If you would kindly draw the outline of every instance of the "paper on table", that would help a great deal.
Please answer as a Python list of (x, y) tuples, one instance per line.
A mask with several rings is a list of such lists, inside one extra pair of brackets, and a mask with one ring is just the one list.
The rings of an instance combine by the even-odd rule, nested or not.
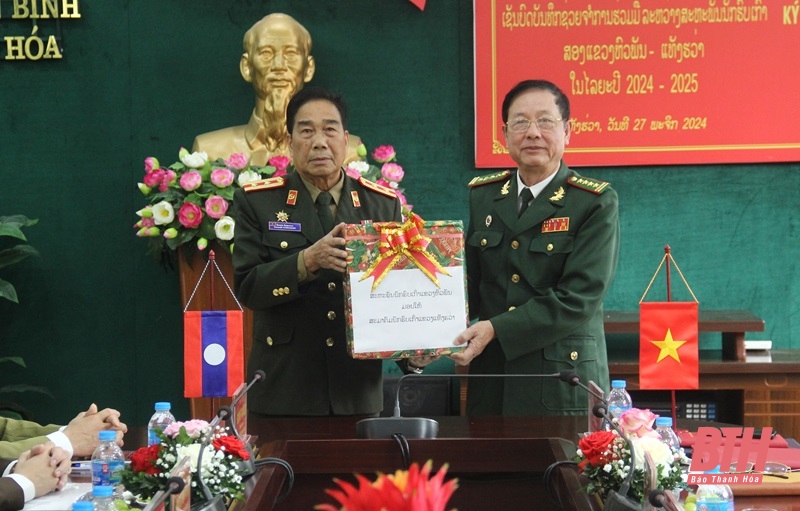
[(25, 504), (23, 511), (71, 511), (73, 503), (86, 493), (91, 492), (92, 486), (91, 482), (81, 483), (77, 483), (69, 482), (62, 490), (53, 492), (43, 496), (33, 499)]

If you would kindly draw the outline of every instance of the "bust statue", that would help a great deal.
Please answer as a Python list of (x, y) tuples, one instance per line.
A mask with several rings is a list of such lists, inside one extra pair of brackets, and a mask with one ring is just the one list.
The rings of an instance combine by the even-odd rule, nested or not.
[[(222, 129), (199, 135), (194, 140), (193, 151), (205, 151), (211, 160), (227, 157), (235, 153), (241, 153), (249, 157), (252, 165), (265, 166), (270, 158), (277, 155), (289, 156), (288, 133), (286, 126), (286, 109), (291, 97), (313, 78), (316, 63), (311, 55), (312, 40), (308, 31), (291, 16), (281, 13), (274, 13), (266, 16), (252, 26), (244, 35), (243, 44), (244, 52), (240, 59), (240, 72), (245, 81), (251, 83), (255, 92), (255, 107), (247, 124)], [(361, 142), (359, 137), (350, 134), (345, 164), (358, 159), (357, 148)]]

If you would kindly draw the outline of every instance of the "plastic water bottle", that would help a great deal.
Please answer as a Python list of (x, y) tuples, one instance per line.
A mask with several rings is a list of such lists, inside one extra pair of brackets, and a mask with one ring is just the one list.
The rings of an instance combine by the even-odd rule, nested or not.
[(626, 389), (626, 380), (612, 380), (612, 388), (607, 398), (608, 404), (608, 411), (611, 416), (618, 419), (622, 414), (624, 412), (632, 407), (632, 400), (630, 395)]
[[(696, 493), (696, 511), (734, 511), (734, 499), (732, 489), (726, 484), (702, 484), (698, 486)], [(715, 469), (705, 473), (709, 474), (720, 474), (719, 466)]]
[(77, 501), (73, 503), (72, 507), (72, 511), (95, 511), (94, 503), (91, 501), (86, 500), (82, 501)]
[(656, 431), (659, 435), (663, 443), (670, 447), (673, 451), (677, 452), (680, 448), (680, 439), (673, 429), (672, 427), (673, 423), (671, 417), (658, 417), (655, 421)]
[(92, 493), (92, 502), (88, 502), (94, 506), (94, 511), (112, 511), (116, 508), (113, 503), (114, 499), (113, 490), (112, 486), (93, 486)]
[(121, 473), (124, 468), (124, 454), (116, 442), (117, 431), (109, 430), (104, 430), (99, 432), (99, 438), (100, 442), (93, 454), (91, 458), (93, 491), (96, 487), (109, 487), (113, 493), (121, 482)]
[(162, 431), (169, 425), (175, 422), (175, 417), (170, 413), (171, 405), (169, 402), (155, 402), (155, 412), (148, 423), (148, 445), (160, 443), (160, 440), (156, 434), (157, 429)]

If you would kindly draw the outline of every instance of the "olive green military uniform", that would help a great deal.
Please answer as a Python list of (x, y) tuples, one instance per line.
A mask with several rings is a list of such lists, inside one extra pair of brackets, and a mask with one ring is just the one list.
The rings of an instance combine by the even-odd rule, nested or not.
[(44, 443), (48, 441), (47, 435), (55, 432), (59, 430), (60, 426), (51, 424), (46, 426), (30, 421), (0, 417), (0, 457), (5, 458), (17, 458), (20, 454), (36, 445)]
[[(475, 178), (470, 184), (470, 217), (466, 248), (470, 315), (492, 323), (496, 337), (470, 365), (470, 373), (547, 374), (563, 371), (576, 371), (584, 383), (591, 379), (607, 390), (609, 377), (603, 323), (602, 301), (616, 271), (619, 246), (618, 195), (607, 183), (580, 176), (562, 162), (556, 175), (519, 219), (516, 173), (509, 171)], [(468, 381), (468, 415), (574, 415), (587, 413), (587, 393), (554, 378), (477, 378)]]
[[(347, 353), (342, 273), (322, 269), (316, 278), (300, 284), (297, 268), (298, 253), (325, 236), (309, 191), (298, 174), (293, 173), (283, 178), (274, 178), (236, 191), (233, 204), (236, 221), (233, 260), (235, 272), (235, 292), (241, 303), (254, 311), (253, 342), (248, 365), (249, 375), (259, 368), (265, 371), (267, 377), (249, 390), (248, 410), (268, 415), (358, 415), (379, 413), (383, 407), (382, 364), (380, 360), (355, 360)], [(400, 203), (392, 191), (367, 182), (344, 176), (344, 183), (335, 218), (336, 223), (360, 224), (362, 220), (400, 221)]]

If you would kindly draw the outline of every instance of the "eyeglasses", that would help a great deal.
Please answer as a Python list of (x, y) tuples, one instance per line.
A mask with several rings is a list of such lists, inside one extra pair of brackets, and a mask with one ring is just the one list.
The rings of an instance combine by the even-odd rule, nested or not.
[[(790, 467), (782, 463), (767, 461), (762, 473), (765, 475), (788, 479), (788, 473), (795, 471)], [(754, 472), (754, 462), (747, 461), (744, 472), (737, 470), (737, 462), (730, 463), (730, 469), (731, 473), (750, 473)]]
[(525, 118), (517, 118), (506, 124), (507, 128), (514, 133), (523, 133), (528, 131), (532, 123), (536, 125), (540, 132), (550, 132), (555, 130), (562, 119), (544, 115), (532, 121)]

